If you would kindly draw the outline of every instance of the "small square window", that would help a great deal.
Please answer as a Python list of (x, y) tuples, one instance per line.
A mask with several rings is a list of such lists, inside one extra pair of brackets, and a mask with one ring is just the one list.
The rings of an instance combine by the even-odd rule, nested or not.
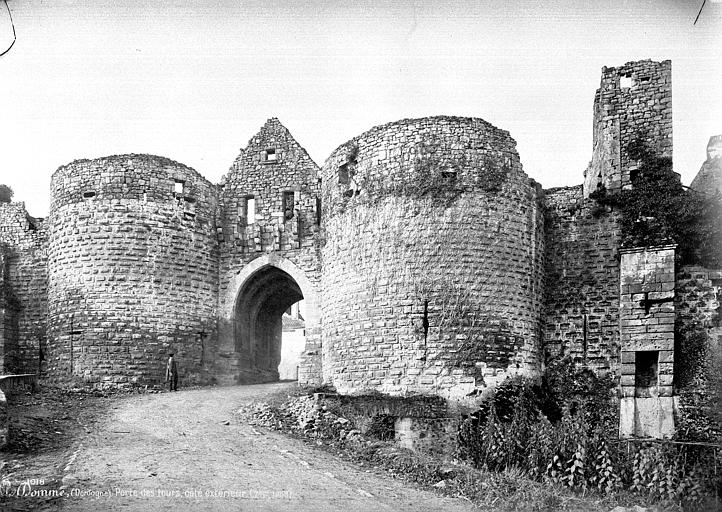
[(179, 180), (175, 180), (174, 189), (175, 194), (182, 195), (184, 191), (184, 182)]
[(658, 385), (658, 369), (659, 351), (637, 351), (635, 354), (635, 387), (639, 396), (639, 392)]
[(621, 76), (620, 79), (620, 88), (631, 88), (633, 84), (632, 77), (630, 76)]
[(446, 169), (441, 171), (441, 178), (447, 181), (450, 182), (456, 181), (457, 175), (457, 174), (456, 170), (452, 169)]
[(268, 162), (276, 162), (278, 159), (278, 155), (275, 148), (270, 148), (265, 150), (265, 161)]

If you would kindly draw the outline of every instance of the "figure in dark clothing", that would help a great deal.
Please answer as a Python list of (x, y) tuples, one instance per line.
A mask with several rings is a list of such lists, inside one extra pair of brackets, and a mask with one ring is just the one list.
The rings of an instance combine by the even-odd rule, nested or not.
[(178, 387), (178, 371), (176, 362), (174, 358), (174, 354), (170, 352), (169, 357), (167, 364), (166, 375), (166, 380), (169, 384), (169, 391), (177, 391)]

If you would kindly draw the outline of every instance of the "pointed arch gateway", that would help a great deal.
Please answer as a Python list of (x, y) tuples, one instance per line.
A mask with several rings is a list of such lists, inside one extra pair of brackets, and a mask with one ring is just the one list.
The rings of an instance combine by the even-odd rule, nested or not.
[(232, 349), (237, 359), (237, 372), (236, 381), (242, 383), (266, 382), (279, 380), (278, 368), (281, 358), (282, 315), (293, 304), (303, 299), (306, 305), (305, 325), (307, 334), (317, 332), (320, 315), (318, 297), (314, 286), (303, 271), (289, 260), (272, 253), (255, 259), (243, 268), (231, 281), (228, 288), (233, 298), (225, 304), (223, 313), (225, 317), (232, 320)]

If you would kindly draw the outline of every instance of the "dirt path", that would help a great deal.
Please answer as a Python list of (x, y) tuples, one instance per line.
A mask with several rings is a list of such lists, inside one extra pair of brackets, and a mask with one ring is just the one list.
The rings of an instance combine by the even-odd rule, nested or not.
[(241, 421), (234, 413), (241, 404), (278, 390), (287, 383), (266, 385), (218, 388), (136, 396), (121, 399), (110, 407), (109, 414), (86, 434), (65, 472), (65, 493), (71, 496), (61, 499), (62, 510), (75, 511), (119, 510), (158, 511), (165, 510), (322, 511), (450, 511), (473, 510), (468, 502), (448, 498), (414, 488), (383, 475), (372, 473), (275, 432), (255, 428)]

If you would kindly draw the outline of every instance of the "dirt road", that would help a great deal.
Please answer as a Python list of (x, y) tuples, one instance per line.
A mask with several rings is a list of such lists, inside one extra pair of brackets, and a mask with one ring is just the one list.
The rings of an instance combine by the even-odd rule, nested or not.
[(65, 497), (58, 501), (64, 511), (147, 511), (178, 510), (291, 511), (295, 512), (312, 511), (450, 511), (473, 510), (469, 502), (447, 498), (411, 487), (397, 480), (371, 472), (277, 433), (255, 428), (242, 421), (234, 412), (240, 405), (291, 384), (273, 384), (180, 391), (176, 393), (138, 395), (120, 400), (112, 405), (107, 416), (88, 430), (64, 471)]

